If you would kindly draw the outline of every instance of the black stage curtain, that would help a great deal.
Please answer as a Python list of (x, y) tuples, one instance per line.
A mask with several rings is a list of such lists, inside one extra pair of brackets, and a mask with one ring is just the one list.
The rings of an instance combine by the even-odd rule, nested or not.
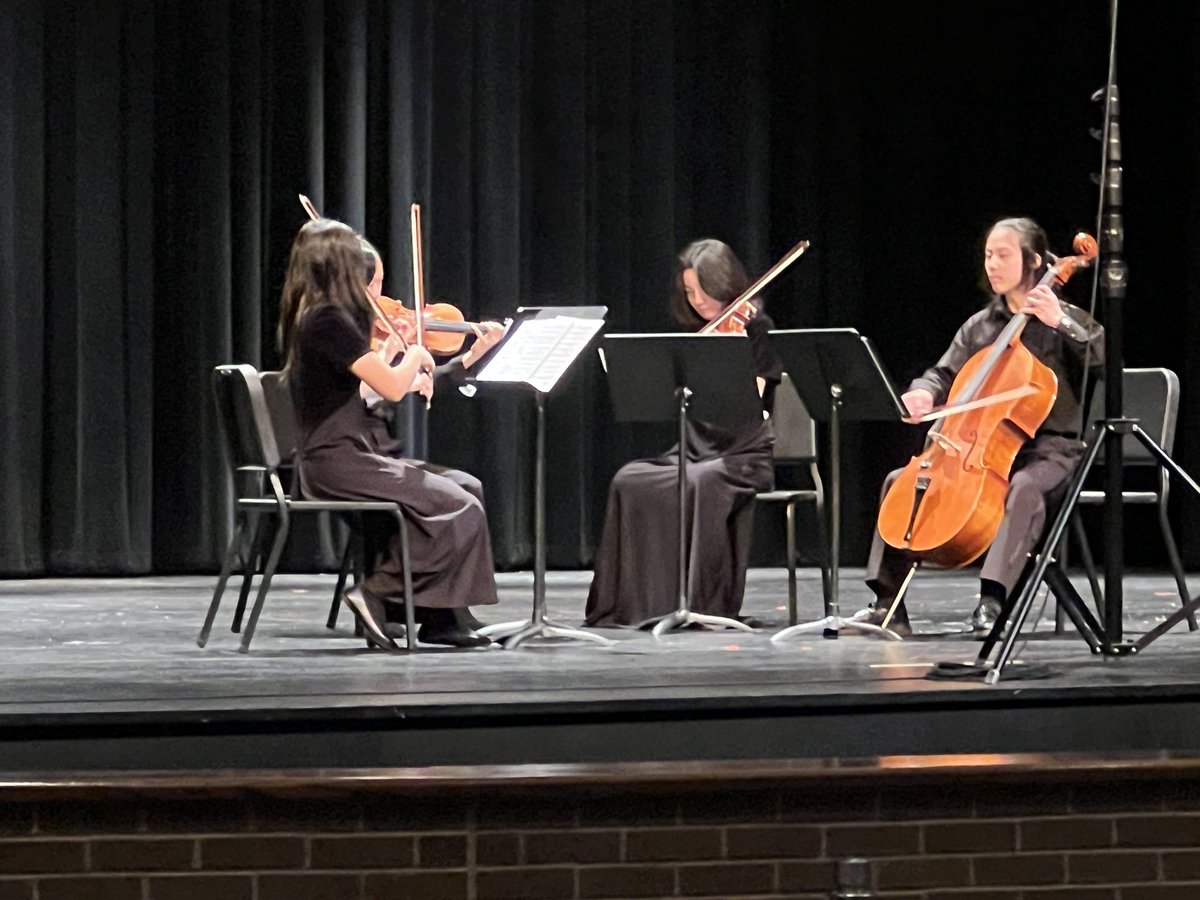
[[(1055, 0), (1019, 15), (1009, 3), (912, 3), (863, 15), (853, 4), (695, 0), (235, 0), (200, 3), (0, 0), (0, 385), (3, 391), (0, 572), (11, 575), (193, 571), (214, 568), (229, 534), (230, 512), (208, 381), (212, 366), (238, 360), (273, 368), (277, 298), (290, 240), (304, 219), (296, 193), (366, 232), (386, 255), (389, 294), (409, 298), (408, 203), (423, 204), (430, 296), (454, 301), (472, 318), (506, 316), (517, 304), (606, 304), (613, 332), (670, 329), (665, 296), (674, 253), (694, 237), (717, 236), (731, 243), (754, 272), (804, 237), (814, 249), (768, 292), (768, 310), (781, 327), (852, 325), (873, 337), (898, 381), (933, 361), (975, 305), (982, 228), (999, 215), (1028, 212), (1046, 225), (1059, 252), (1094, 218), (1098, 107), (1087, 99), (1106, 77), (1107, 3)], [(1130, 288), (1126, 361), (1175, 367), (1184, 381), (1180, 461), (1199, 470), (1200, 391), (1191, 343), (1200, 330), (1195, 218), (1200, 10), (1127, 4), (1120, 33)], [(613, 424), (600, 367), (589, 357), (549, 403), (551, 565), (589, 565), (611, 473), (626, 460), (664, 448), (665, 432)], [(531, 408), (517, 399), (469, 400), (449, 390), (438, 395), (427, 427), (430, 458), (476, 472), (485, 482), (498, 565), (520, 567), (531, 561)], [(918, 439), (900, 425), (848, 428), (844, 490), (847, 558), (862, 560), (882, 475), (912, 452)], [(1200, 524), (1194, 503), (1176, 510), (1188, 535)], [(1156, 560), (1157, 547), (1131, 541), (1130, 560)], [(328, 546), (317, 546), (310, 560), (327, 564)]]

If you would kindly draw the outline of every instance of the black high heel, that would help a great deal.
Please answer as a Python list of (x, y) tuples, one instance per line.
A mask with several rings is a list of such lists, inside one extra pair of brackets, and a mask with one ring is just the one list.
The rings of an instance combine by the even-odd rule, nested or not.
[(347, 590), (343, 596), (343, 602), (349, 607), (363, 627), (364, 634), (369, 642), (384, 650), (399, 651), (399, 646), (383, 630), (382, 623), (386, 620), (382, 603), (358, 587)]

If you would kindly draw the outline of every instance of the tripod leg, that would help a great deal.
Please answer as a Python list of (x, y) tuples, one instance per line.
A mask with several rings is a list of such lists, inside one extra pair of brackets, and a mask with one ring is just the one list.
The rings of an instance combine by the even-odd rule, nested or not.
[(1133, 644), (1134, 649), (1139, 652), (1163, 634), (1170, 630), (1181, 621), (1194, 615), (1195, 611), (1200, 607), (1200, 597), (1192, 599), (1179, 610), (1175, 612), (1151, 631), (1145, 634)]
[[(1166, 504), (1161, 502), (1158, 505), (1160, 527), (1179, 594), (1182, 606), (1186, 607), (1190, 601), (1190, 595), (1187, 585), (1183, 567), (1167, 516)], [(1187, 618), (1190, 631), (1197, 631), (1197, 624), (1194, 614), (1188, 612)]]
[(787, 604), (789, 625), (794, 625), (798, 622), (795, 545), (795, 526), (796, 498), (787, 501), (786, 510), (786, 543), (788, 583), (788, 600)]
[(1058, 565), (1051, 565), (1046, 571), (1044, 580), (1057, 599), (1059, 608), (1065, 611), (1079, 633), (1088, 644), (1093, 653), (1099, 653), (1102, 649), (1102, 644), (1098, 636), (1103, 630), (1093, 617), (1069, 579)]
[(1087, 474), (1095, 462), (1104, 443), (1098, 440), (1092, 445), (1078, 467), (1046, 537), (1043, 542), (1043, 552), (1036, 556), (1033, 571), (1023, 587), (1010, 615), (1004, 609), (979, 655), (978, 662), (984, 664), (1006, 620), (1010, 623), (1002, 642), (995, 661), (985, 680), (990, 684), (997, 683), (1013, 651), (1018, 634), (1026, 622), (1037, 591), (1052, 560), (1049, 551), (1061, 541), (1072, 516)]

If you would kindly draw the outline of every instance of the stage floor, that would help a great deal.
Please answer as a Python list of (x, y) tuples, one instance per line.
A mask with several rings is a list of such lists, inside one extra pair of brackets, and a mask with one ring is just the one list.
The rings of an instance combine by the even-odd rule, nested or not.
[[(1199, 745), (1200, 637), (1182, 625), (1136, 657), (1108, 660), (1093, 656), (1073, 629), (1055, 637), (1051, 600), (1017, 658), (1050, 668), (1048, 677), (1006, 679), (997, 685), (925, 678), (933, 662), (973, 660), (979, 645), (965, 630), (977, 581), (967, 573), (920, 574), (909, 603), (917, 636), (901, 643), (848, 634), (832, 641), (815, 634), (773, 644), (769, 636), (785, 624), (786, 580), (782, 570), (751, 570), (744, 610), (770, 626), (756, 633), (686, 631), (659, 638), (631, 630), (601, 630), (613, 647), (538, 639), (515, 651), (430, 649), (411, 655), (368, 651), (344, 609), (335, 633), (324, 627), (334, 576), (280, 576), (272, 588), (249, 655), (237, 653), (238, 637), (228, 631), (238, 584), (233, 580), (207, 649), (194, 643), (215, 579), (206, 577), (0, 581), (0, 768), (29, 767), (64, 741), (91, 740), (79, 764), (101, 766), (117, 757), (97, 741), (149, 735), (159, 739), (239, 734), (293, 735), (338, 732), (364, 763), (374, 754), (402, 753), (410, 763), (598, 760), (625, 753), (637, 758), (817, 757), (929, 752), (1177, 749)], [(1173, 582), (1164, 575), (1130, 575), (1125, 584), (1127, 637), (1145, 631), (1179, 605)], [(579, 625), (591, 572), (551, 572), (548, 578), (548, 613), (560, 622)], [(528, 617), (533, 590), (530, 573), (499, 575), (501, 603), (475, 612), (487, 623)], [(821, 611), (819, 573), (800, 572), (800, 618), (817, 618)], [(868, 600), (859, 569), (842, 572), (842, 609), (848, 615)], [(276, 741), (284, 757), (322, 765), (339, 759), (337, 750), (309, 753)], [(556, 726), (577, 728), (574, 737), (549, 736)], [(413, 743), (388, 743), (407, 732)]]

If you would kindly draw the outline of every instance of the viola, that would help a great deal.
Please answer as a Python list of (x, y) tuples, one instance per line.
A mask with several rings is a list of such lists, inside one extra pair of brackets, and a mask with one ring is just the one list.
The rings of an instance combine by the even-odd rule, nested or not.
[[(980, 350), (967, 361), (954, 380), (946, 408), (930, 416), (943, 419), (930, 431), (925, 451), (911, 459), (885, 495), (879, 512), (878, 529), (885, 542), (934, 565), (952, 568), (970, 564), (989, 548), (1002, 522), (1011, 466), (1018, 451), (1046, 420), (1057, 397), (1057, 377), (1024, 346), (1019, 337), (1031, 316), (1017, 313), (989, 347)], [(1056, 259), (1038, 284), (1065, 284), (1076, 270), (1089, 266), (1099, 251), (1094, 238), (1080, 232), (1073, 245), (1079, 255)]]
[(747, 323), (758, 313), (758, 308), (752, 299), (808, 249), (810, 243), (806, 240), (802, 240), (736, 298), (728, 304), (722, 312), (703, 326), (698, 333), (703, 334), (745, 334)]

